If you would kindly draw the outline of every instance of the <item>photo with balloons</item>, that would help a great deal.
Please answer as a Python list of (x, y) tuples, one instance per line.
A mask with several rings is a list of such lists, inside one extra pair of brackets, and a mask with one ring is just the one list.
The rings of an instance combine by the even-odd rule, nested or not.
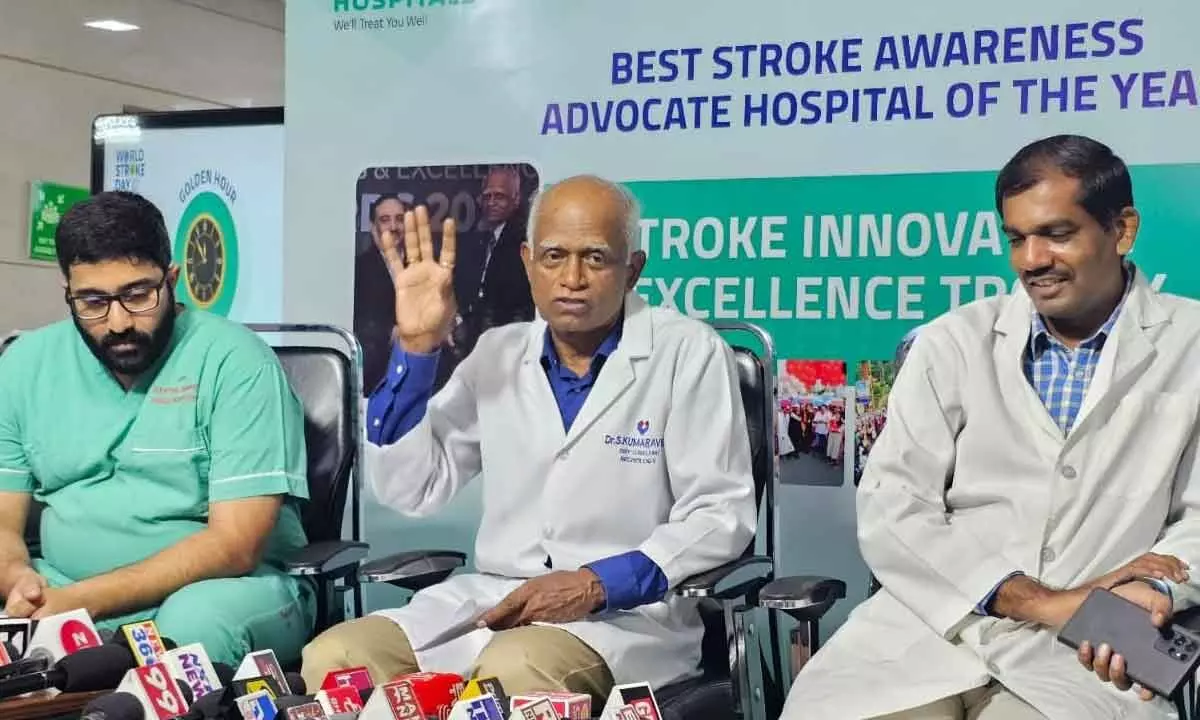
[(844, 483), (847, 410), (846, 406), (847, 364), (840, 360), (816, 360), (786, 359), (781, 361), (778, 382), (777, 428), (782, 480), (786, 484), (803, 485), (838, 486)]

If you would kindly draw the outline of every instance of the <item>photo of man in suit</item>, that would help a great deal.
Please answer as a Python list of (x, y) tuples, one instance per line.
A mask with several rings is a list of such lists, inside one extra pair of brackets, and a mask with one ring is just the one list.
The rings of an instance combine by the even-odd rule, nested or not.
[(514, 322), (531, 320), (535, 314), (528, 280), (520, 258), (520, 246), (525, 241), (528, 207), (521, 198), (521, 176), (515, 166), (493, 166), (488, 172), (480, 193), (480, 204), (484, 217), (484, 228), (469, 242), (461, 244), (455, 284), (460, 308), (461, 322), (455, 336), (455, 345), (462, 355), (469, 353), (479, 335), (490, 328)]
[(372, 245), (357, 255), (355, 276), (354, 331), (363, 347), (364, 355), (363, 379), (365, 392), (369, 392), (384, 376), (390, 347), (394, 312), (394, 293), (386, 256), (392, 253), (403, 254), (403, 216), (409, 205), (396, 194), (382, 194), (369, 205), (368, 215)]

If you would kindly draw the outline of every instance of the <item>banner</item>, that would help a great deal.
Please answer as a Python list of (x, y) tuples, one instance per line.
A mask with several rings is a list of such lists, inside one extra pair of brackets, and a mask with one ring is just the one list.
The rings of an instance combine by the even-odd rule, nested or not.
[[(353, 247), (365, 248), (361, 192), (351, 181), (373, 168), (417, 168), (522, 164), (543, 185), (582, 172), (626, 182), (643, 204), (641, 242), (650, 259), (636, 290), (648, 300), (709, 320), (747, 320), (771, 332), (780, 354), (780, 440), (784, 450), (780, 573), (830, 574), (851, 582), (851, 599), (836, 606), (824, 628), (833, 629), (868, 586), (854, 531), (854, 485), (882, 423), (897, 345), (909, 330), (963, 303), (1010, 291), (1015, 281), (992, 195), (996, 171), (1023, 145), (1045, 135), (1079, 132), (1107, 143), (1130, 164), (1143, 225), (1132, 256), (1162, 290), (1200, 297), (1193, 238), (1200, 232), (1200, 139), (1196, 132), (1200, 59), (1191, 29), (1200, 19), (1200, 4), (1178, 0), (1136, 6), (1116, 0), (1034, 1), (985, 4), (937, 0), (922, 5), (768, 0), (753, 3), (614, 0), (325, 0), (289, 4), (287, 19), (287, 228), (303, 245), (285, 257), (288, 319), (348, 323), (355, 317)], [(394, 541), (427, 546), (435, 536), (470, 550), (478, 501), (474, 491), (436, 522), (414, 526), (378, 510), (368, 514), (368, 528)]]

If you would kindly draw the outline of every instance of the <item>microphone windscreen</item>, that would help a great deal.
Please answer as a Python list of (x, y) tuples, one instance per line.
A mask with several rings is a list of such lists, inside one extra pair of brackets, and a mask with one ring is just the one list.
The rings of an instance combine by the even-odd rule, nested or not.
[(222, 686), (227, 688), (232, 685), (234, 679), (235, 671), (233, 667), (223, 662), (213, 662), (212, 665), (218, 680)]
[(307, 691), (306, 684), (301, 674), (296, 672), (285, 672), (284, 677), (293, 695), (304, 695)]
[(133, 657), (127, 647), (112, 644), (87, 648), (63, 657), (54, 667), (64, 672), (65, 678), (63, 685), (59, 689), (65, 692), (88, 692), (112, 690), (118, 686), (125, 673), (134, 666)]
[(302, 695), (295, 694), (291, 695), (287, 695), (277, 698), (275, 702), (278, 711), (283, 711), (289, 708), (310, 703), (314, 701), (314, 696), (310, 695)]
[(80, 720), (143, 720), (144, 710), (138, 698), (127, 692), (113, 692), (99, 697), (89, 702), (81, 711)]
[(190, 705), (194, 702), (195, 698), (194, 694), (190, 686), (181, 679), (176, 679), (175, 681), (186, 703)]
[(362, 703), (365, 705), (370, 698), (376, 688), (373, 686), (362, 689), (359, 693)]

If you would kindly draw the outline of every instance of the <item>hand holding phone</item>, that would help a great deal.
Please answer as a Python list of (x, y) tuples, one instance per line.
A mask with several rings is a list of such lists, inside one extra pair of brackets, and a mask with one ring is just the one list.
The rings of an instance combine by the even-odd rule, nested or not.
[(1195, 670), (1200, 663), (1200, 635), (1176, 624), (1160, 628), (1153, 625), (1150, 613), (1140, 606), (1107, 590), (1093, 589), (1058, 635), (1059, 641), (1077, 650), (1085, 641), (1095, 649), (1105, 643), (1124, 658), (1127, 677), (1141, 686), (1163, 697), (1170, 697)]

